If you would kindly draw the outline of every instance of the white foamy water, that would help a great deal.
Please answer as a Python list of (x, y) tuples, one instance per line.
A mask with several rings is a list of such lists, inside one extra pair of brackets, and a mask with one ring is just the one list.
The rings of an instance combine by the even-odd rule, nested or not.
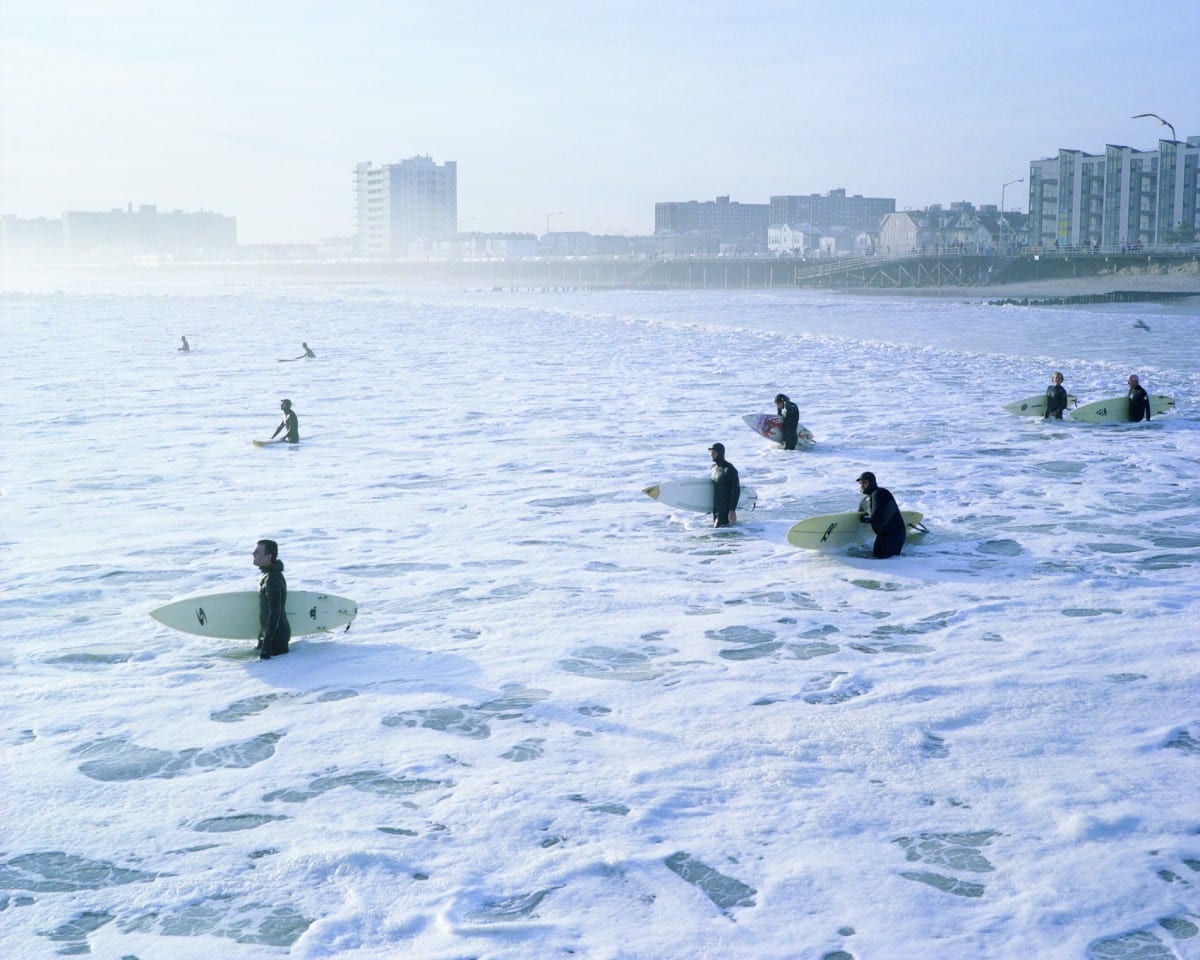
[[(517, 294), (249, 284), (15, 292), (3, 297), (2, 515), (3, 839), (0, 843), (0, 939), (6, 959), (90, 954), (118, 958), (885, 958), (1194, 958), (1200, 955), (1200, 716), (1198, 689), (1200, 353), (1197, 305), (1034, 308), (798, 293)], [(349, 632), (294, 640), (289, 657), (259, 663), (246, 643), (202, 639), (163, 628), (147, 612), (178, 597), (257, 587), (250, 554), (258, 537), (278, 539), (290, 587), (355, 597), (360, 613)], [(855, 508), (863, 468), (926, 518), (931, 532), (892, 561), (798, 551), (784, 541), (789, 524), (805, 516)], [(1081, 402), (1121, 394), (1128, 372), (1180, 405), (1151, 424), (1104, 427), (1013, 418), (1000, 405), (1043, 390), (1054, 368)], [(728, 532), (647, 499), (642, 486), (705, 473), (716, 439), (759, 495), (759, 508)], [(746, 429), (741, 414), (768, 411), (777, 391), (791, 393), (818, 442), (811, 452), (785, 454)], [(296, 449), (250, 445), (275, 429), (281, 397), (293, 399), (304, 441)], [(288, 363), (305, 339), (318, 359)]]

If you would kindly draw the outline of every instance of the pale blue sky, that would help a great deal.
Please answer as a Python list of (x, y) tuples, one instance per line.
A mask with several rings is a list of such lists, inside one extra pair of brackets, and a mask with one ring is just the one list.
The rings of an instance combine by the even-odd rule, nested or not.
[[(414, 0), (407, 2), (96, 0), (3, 0), (0, 17), (0, 213), (57, 217), (62, 211), (154, 203), (161, 209), (214, 210), (237, 217), (241, 242), (308, 241), (353, 231), (353, 167), (358, 161), (391, 162), (418, 154), (459, 162), (459, 216), (464, 229), (543, 232), (550, 212), (554, 229), (649, 234), (655, 201), (730, 197), (743, 203), (845, 187), (849, 193), (895, 197), (901, 208), (961, 200), (999, 204), (1002, 183), (1027, 176), (1029, 162), (1068, 146), (1098, 152), (1109, 142), (1151, 149), (1167, 128), (1130, 116), (1152, 110), (1172, 121), (1180, 138), (1200, 134), (1200, 12), (1195, 0), (1058, 2), (731, 2)], [(1009, 208), (1026, 208), (1025, 184), (1005, 193)]]

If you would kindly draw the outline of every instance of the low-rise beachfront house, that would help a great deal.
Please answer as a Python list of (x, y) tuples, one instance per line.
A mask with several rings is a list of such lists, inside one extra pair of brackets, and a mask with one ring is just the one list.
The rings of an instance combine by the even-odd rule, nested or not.
[(912, 254), (943, 254), (988, 255), (1001, 248), (1014, 249), (1023, 245), (1027, 238), (1026, 227), (1027, 215), (1007, 210), (1002, 219), (993, 205), (978, 209), (968, 202), (956, 202), (947, 209), (935, 204), (922, 211), (903, 211), (886, 215), (880, 225), (878, 251), (883, 256), (902, 256)]
[(794, 227), (784, 223), (780, 224), (771, 224), (768, 228), (768, 252), (778, 256), (788, 256), (803, 257), (807, 256), (809, 249), (814, 246), (819, 236), (809, 223)]
[(918, 211), (901, 211), (884, 215), (881, 221), (879, 233), (879, 252), (886, 256), (900, 256), (919, 252), (930, 239), (925, 215)]

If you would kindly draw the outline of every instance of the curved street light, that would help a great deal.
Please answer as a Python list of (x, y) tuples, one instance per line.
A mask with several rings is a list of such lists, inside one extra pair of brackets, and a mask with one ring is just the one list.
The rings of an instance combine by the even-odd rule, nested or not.
[(1024, 178), (1019, 178), (1003, 184), (1002, 189), (999, 224), (999, 243), (1002, 254), (1004, 250), (1004, 243), (1003, 232), (1006, 224), (1005, 211), (1005, 193), (1007, 186), (1024, 182)]

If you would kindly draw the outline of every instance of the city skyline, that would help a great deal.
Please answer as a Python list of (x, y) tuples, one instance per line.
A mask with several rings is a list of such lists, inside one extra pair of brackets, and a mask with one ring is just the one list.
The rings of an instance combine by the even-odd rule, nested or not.
[[(213, 210), (237, 217), (241, 242), (302, 242), (354, 232), (354, 163), (391, 163), (419, 154), (459, 164), (459, 227), (468, 231), (586, 230), (596, 233), (652, 234), (655, 203), (728, 197), (759, 204), (773, 195), (823, 193), (840, 187), (861, 195), (895, 197), (898, 210), (956, 201), (999, 204), (1002, 184), (1028, 176), (1029, 163), (1065, 148), (1093, 149), (1112, 142), (1149, 150), (1168, 131), (1154, 119), (1133, 117), (1151, 110), (1185, 133), (1200, 128), (1195, 101), (1200, 22), (1191, 5), (1172, 0), (1142, 10), (1107, 2), (979, 8), (946, 3), (860, 4), (849, 10), (800, 5), (786, 12), (756, 0), (732, 10), (714, 3), (636, 5), (623, 0), (584, 10), (537, 1), (505, 13), (483, 3), (260, 4), (247, 11), (222, 0), (195, 12), (182, 4), (111, 0), (100, 12), (76, 2), (11, 0), (0, 14), (0, 213), (29, 218), (155, 202), (162, 209)], [(1028, 183), (1007, 193), (1008, 208), (1027, 208)]]

